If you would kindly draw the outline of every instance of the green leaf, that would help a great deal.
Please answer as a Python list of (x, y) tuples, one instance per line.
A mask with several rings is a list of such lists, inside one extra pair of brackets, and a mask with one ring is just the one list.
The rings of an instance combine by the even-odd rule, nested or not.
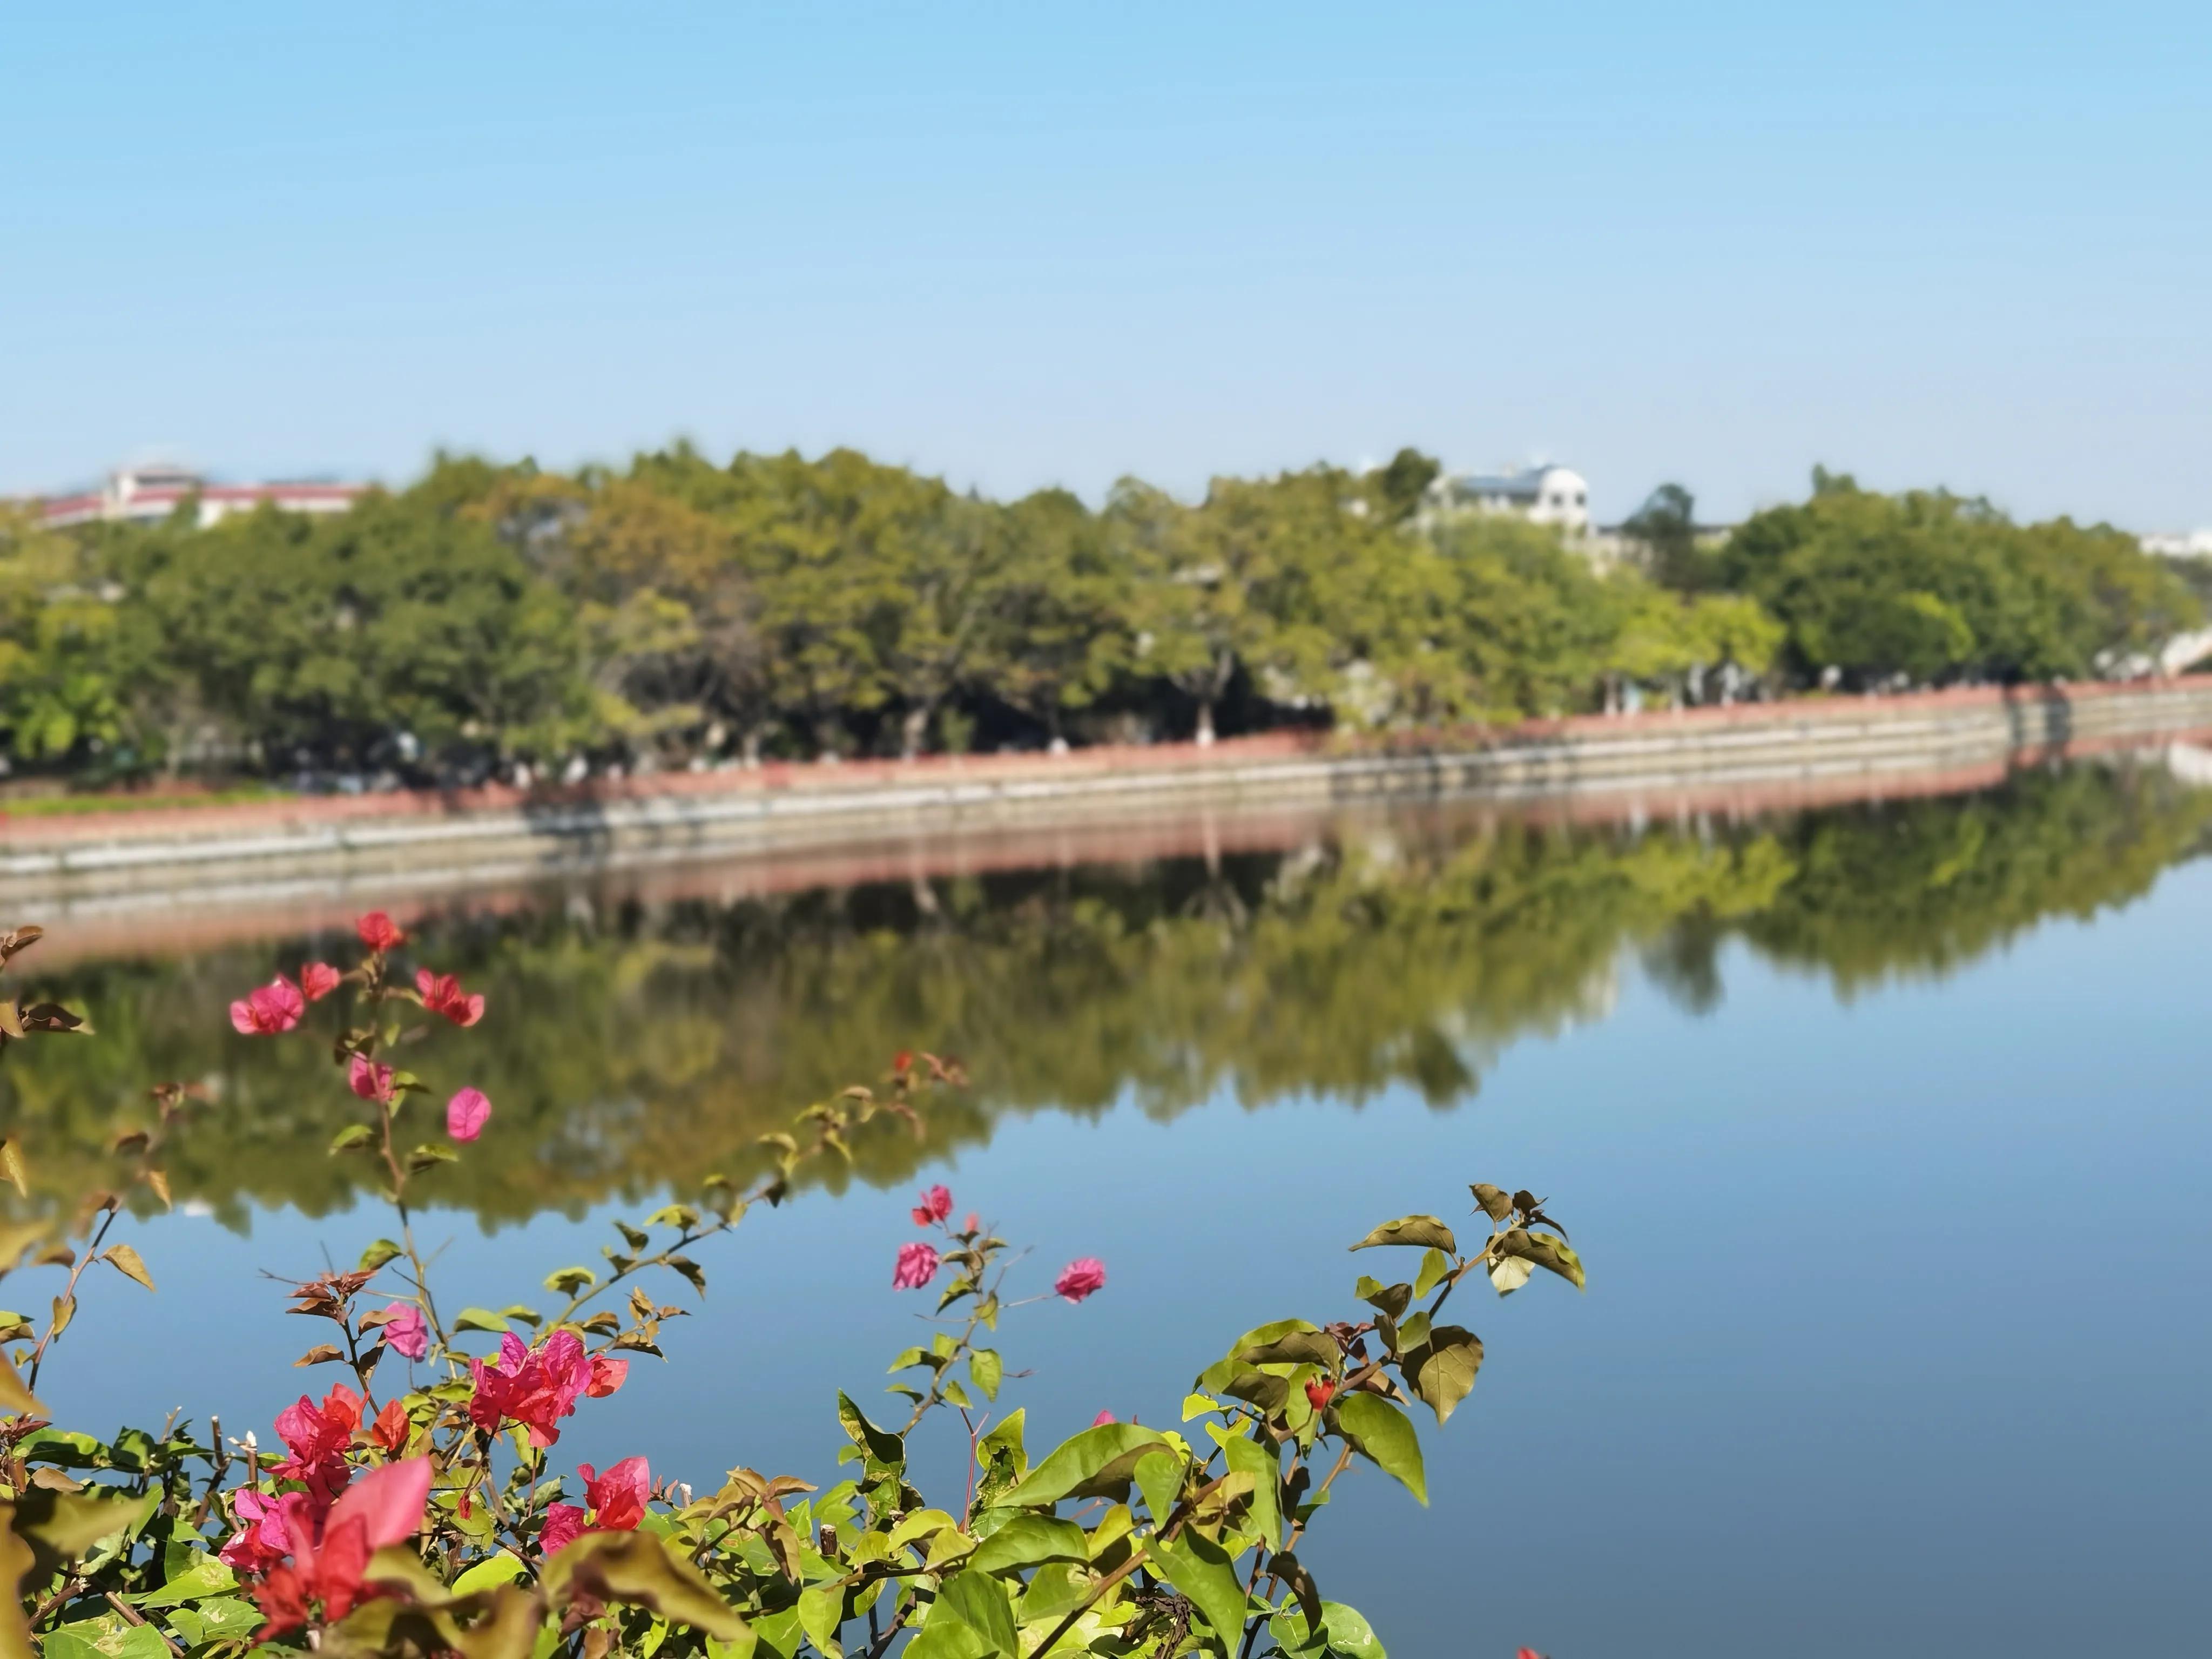
[(1400, 1370), (1410, 1391), (1431, 1407), (1439, 1425), (1446, 1422), (1457, 1404), (1471, 1391), (1483, 1359), (1483, 1344), (1474, 1333), (1454, 1325), (1435, 1327), (1422, 1344), (1407, 1351), (1400, 1363)]
[(1158, 1431), (1139, 1425), (1118, 1422), (1099, 1425), (1078, 1433), (1054, 1450), (1000, 1500), (1012, 1507), (1048, 1506), (1072, 1495), (1121, 1459), (1127, 1458), (1133, 1469), (1135, 1454), (1166, 1444)]
[(1381, 1224), (1350, 1249), (1355, 1250), (1388, 1245), (1398, 1245), (1431, 1248), (1456, 1252), (1455, 1235), (1438, 1217), (1418, 1213)]
[(331, 1155), (369, 1146), (374, 1139), (374, 1132), (368, 1125), (356, 1122), (344, 1127), (330, 1141), (328, 1151)]
[(903, 1467), (905, 1447), (902, 1437), (874, 1425), (849, 1398), (841, 1391), (838, 1395), (839, 1422), (850, 1439), (877, 1464), (896, 1468)]
[(44, 1650), (50, 1659), (170, 1659), (169, 1651), (155, 1626), (146, 1624), (134, 1625), (112, 1613), (94, 1619), (76, 1621), (50, 1632), (43, 1639)]
[(90, 1488), (76, 1492), (60, 1492), (33, 1486), (14, 1499), (12, 1530), (30, 1543), (43, 1564), (58, 1564), (83, 1557), (106, 1539), (137, 1528), (149, 1516), (163, 1495), (157, 1490), (136, 1498)]
[(1586, 1288), (1585, 1273), (1578, 1255), (1566, 1243), (1550, 1235), (1516, 1228), (1501, 1236), (1496, 1245), (1499, 1251), (1509, 1256), (1527, 1260), (1568, 1279), (1579, 1289)]
[(1156, 1528), (1167, 1526), (1183, 1488), (1186, 1461), (1164, 1448), (1139, 1452), (1133, 1461), (1131, 1471), (1138, 1488), (1142, 1492)]
[(1488, 1183), (1472, 1183), (1470, 1190), (1481, 1211), (1495, 1222), (1504, 1222), (1510, 1218), (1512, 1208), (1511, 1201), (1505, 1190)]
[(403, 1247), (394, 1242), (383, 1237), (372, 1242), (363, 1251), (357, 1263), (357, 1272), (374, 1272), (404, 1254)]
[(1270, 1621), (1269, 1629), (1289, 1659), (1387, 1659), (1385, 1650), (1364, 1617), (1345, 1604), (1324, 1601), (1320, 1604), (1323, 1625), (1318, 1633), (1310, 1632), (1305, 1613), (1288, 1607), (1278, 1612)]
[(577, 1589), (609, 1600), (646, 1606), (674, 1622), (684, 1624), (725, 1640), (737, 1640), (745, 1624), (705, 1577), (687, 1562), (673, 1556), (653, 1532), (588, 1532), (564, 1547), (546, 1565), (539, 1580), (548, 1599), (563, 1607)]
[(1522, 1257), (1507, 1256), (1496, 1261), (1489, 1270), (1489, 1275), (1495, 1289), (1501, 1297), (1510, 1294), (1522, 1287), (1532, 1275), (1534, 1267), (1529, 1261)]
[(1054, 1561), (1085, 1562), (1088, 1558), (1086, 1536), (1082, 1528), (1072, 1521), (1036, 1514), (1018, 1514), (986, 1538), (964, 1565), (964, 1571), (994, 1575)]
[(1426, 1297), (1452, 1269), (1453, 1261), (1441, 1250), (1432, 1249), (1426, 1253), (1413, 1284), (1413, 1293), (1416, 1298)]
[(1334, 1373), (1341, 1365), (1342, 1352), (1335, 1339), (1322, 1332), (1291, 1332), (1273, 1341), (1246, 1348), (1235, 1356), (1241, 1364), (1254, 1365), (1279, 1364), (1318, 1365)]
[(977, 1349), (971, 1352), (969, 1361), (969, 1376), (988, 1400), (994, 1401), (1000, 1385), (1003, 1374), (1001, 1356), (994, 1350)]
[(3, 1350), (0, 1350), (0, 1409), (24, 1415), (46, 1418), (49, 1414), (46, 1407), (30, 1391), (23, 1382), (15, 1366), (11, 1357)]
[(963, 1570), (943, 1581), (926, 1627), (933, 1626), (942, 1616), (967, 1627), (983, 1639), (986, 1651), (1018, 1659), (1020, 1651), (1012, 1607), (1006, 1586), (996, 1578), (971, 1570)]
[(421, 1173), (439, 1164), (458, 1163), (459, 1154), (450, 1147), (439, 1144), (423, 1143), (412, 1149), (406, 1160), (407, 1167), (411, 1173)]
[(845, 1591), (835, 1583), (810, 1586), (801, 1590), (797, 1602), (800, 1626), (816, 1649), (828, 1659), (843, 1659), (839, 1638)]
[(1335, 1420), (1358, 1450), (1405, 1486), (1425, 1507), (1427, 1503), (1424, 1465), (1417, 1434), (1409, 1419), (1396, 1407), (1373, 1394), (1360, 1392), (1340, 1396), (1334, 1404)]
[(516, 1581), (526, 1571), (526, 1564), (511, 1551), (502, 1549), (495, 1554), (467, 1568), (453, 1581), (452, 1590), (454, 1596), (465, 1596)]
[(1221, 1442), (1229, 1471), (1252, 1475), (1255, 1483), (1249, 1513), (1250, 1522), (1271, 1553), (1279, 1544), (1281, 1530), (1278, 1497), (1281, 1480), (1279, 1451), (1247, 1436), (1235, 1435)]
[(224, 1596), (198, 1602), (191, 1607), (173, 1608), (167, 1613), (167, 1623), (186, 1638), (188, 1645), (198, 1647), (217, 1640), (238, 1640), (248, 1637), (264, 1622), (264, 1616), (253, 1603), (242, 1598)]
[(543, 1285), (549, 1292), (571, 1297), (597, 1283), (595, 1273), (585, 1266), (572, 1266), (557, 1270), (546, 1276)]
[(1219, 1545), (1195, 1532), (1186, 1530), (1171, 1543), (1153, 1542), (1147, 1558), (1180, 1593), (1194, 1604), (1230, 1652), (1236, 1652), (1243, 1629), (1248, 1602), (1231, 1559)]
[(1224, 1358), (1206, 1369), (1195, 1381), (1197, 1389), (1218, 1394), (1229, 1377), (1246, 1368), (1237, 1358), (1244, 1350), (1268, 1346), (1293, 1332), (1314, 1332), (1319, 1328), (1303, 1319), (1289, 1319), (1275, 1322), (1250, 1329), (1230, 1346)]
[(507, 1322), (498, 1314), (489, 1310), (477, 1307), (465, 1307), (454, 1316), (453, 1328), (457, 1332), (478, 1331), (506, 1334), (511, 1328)]
[(1370, 1276), (1362, 1275), (1355, 1283), (1354, 1294), (1394, 1320), (1401, 1316), (1415, 1292), (1410, 1284), (1401, 1282), (1386, 1286)]
[(1220, 1413), (1223, 1409), (1219, 1402), (1207, 1395), (1194, 1392), (1186, 1395), (1182, 1407), (1182, 1420), (1187, 1423), (1200, 1416)]
[(234, 1589), (238, 1582), (231, 1568), (205, 1551), (188, 1548), (181, 1560), (168, 1569), (165, 1583), (159, 1589), (129, 1599), (141, 1607), (165, 1607)]

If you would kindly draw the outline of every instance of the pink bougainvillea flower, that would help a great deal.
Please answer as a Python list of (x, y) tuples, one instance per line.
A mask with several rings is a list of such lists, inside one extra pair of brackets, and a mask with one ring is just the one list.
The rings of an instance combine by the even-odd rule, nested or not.
[(491, 1113), (491, 1104), (483, 1091), (473, 1087), (465, 1087), (455, 1093), (449, 1100), (447, 1110), (447, 1124), (450, 1138), (460, 1142), (472, 1142), (479, 1136)]
[(471, 1026), (482, 1019), (486, 1000), (483, 995), (465, 994), (456, 975), (435, 975), (427, 969), (418, 969), (416, 978), (417, 988), (425, 1011), (441, 1015), (462, 1028)]
[(1107, 1280), (1103, 1264), (1096, 1258), (1085, 1257), (1072, 1261), (1063, 1268), (1054, 1282), (1054, 1291), (1070, 1304), (1079, 1304), (1102, 1288)]
[(1109, 1410), (1102, 1410), (1092, 1421), (1091, 1426), (1095, 1427), (1114, 1423), (1119, 1420)]
[(981, 1224), (978, 1212), (971, 1212), (964, 1218), (963, 1231), (967, 1233), (972, 1235), (981, 1231)]
[(588, 1380), (585, 1390), (587, 1398), (602, 1398), (613, 1395), (624, 1384), (630, 1364), (627, 1359), (599, 1356), (591, 1358)]
[(927, 1243), (915, 1241), (902, 1244), (897, 1252), (893, 1280), (893, 1289), (902, 1291), (925, 1287), (934, 1277), (939, 1264), (939, 1252)]
[(953, 1200), (949, 1189), (942, 1185), (934, 1185), (921, 1194), (921, 1200), (910, 1212), (916, 1225), (925, 1226), (946, 1219), (951, 1213)]
[(251, 1487), (242, 1487), (232, 1493), (232, 1507), (240, 1528), (219, 1551), (219, 1559), (236, 1571), (257, 1575), (264, 1573), (283, 1559), (291, 1547), (283, 1510), (287, 1505), (305, 1510), (313, 1503), (307, 1492), (292, 1492), (269, 1498)]
[(524, 1424), (532, 1444), (541, 1449), (558, 1440), (558, 1421), (573, 1413), (578, 1397), (613, 1392), (621, 1383), (621, 1373), (612, 1376), (603, 1389), (600, 1368), (586, 1356), (580, 1339), (572, 1331), (556, 1330), (536, 1348), (528, 1347), (511, 1332), (503, 1336), (498, 1361), (471, 1360), (472, 1394), (468, 1408), (472, 1423), (495, 1433), (507, 1420)]
[(1316, 1378), (1308, 1381), (1304, 1386), (1304, 1393), (1313, 1409), (1317, 1412), (1325, 1410), (1337, 1390), (1336, 1383), (1326, 1378)]
[(301, 970), (301, 984), (308, 1002), (317, 1001), (336, 989), (343, 978), (339, 969), (327, 963), (318, 962), (304, 963)]
[(586, 1514), (582, 1507), (556, 1501), (549, 1506), (538, 1535), (539, 1548), (544, 1556), (550, 1558), (586, 1530)]
[(316, 1528), (313, 1513), (302, 1506), (283, 1510), (291, 1563), (273, 1566), (252, 1593), (266, 1622), (257, 1638), (264, 1640), (307, 1624), (319, 1603), (322, 1620), (335, 1623), (363, 1598), (363, 1577), (374, 1551), (400, 1543), (420, 1528), (432, 1479), (430, 1459), (419, 1456), (370, 1471), (337, 1498)]
[(362, 1098), (380, 1103), (389, 1103), (392, 1097), (394, 1073), (392, 1066), (371, 1060), (356, 1053), (350, 1059), (348, 1080), (351, 1091)]
[(393, 1350), (410, 1360), (420, 1360), (425, 1357), (428, 1343), (428, 1329), (426, 1319), (419, 1308), (410, 1303), (393, 1302), (386, 1310), (387, 1317), (383, 1328), (386, 1342)]
[(246, 998), (230, 1004), (230, 1018), (235, 1030), (245, 1035), (276, 1035), (291, 1030), (299, 1024), (306, 1006), (300, 988), (281, 974), (268, 985), (252, 989)]
[(643, 1456), (631, 1456), (614, 1464), (602, 1476), (589, 1464), (580, 1465), (580, 1473), (586, 1484), (586, 1503), (593, 1513), (595, 1526), (603, 1530), (635, 1530), (640, 1523), (651, 1495), (652, 1484), (647, 1460)]
[(274, 1424), (290, 1455), (272, 1468), (277, 1477), (301, 1480), (326, 1501), (343, 1488), (350, 1476), (343, 1455), (361, 1421), (364, 1403), (362, 1396), (343, 1383), (335, 1384), (319, 1405), (304, 1394), (294, 1405), (279, 1413)]
[(405, 941), (407, 936), (392, 921), (387, 913), (378, 909), (357, 918), (356, 931), (362, 943), (372, 951), (381, 952), (387, 951)]

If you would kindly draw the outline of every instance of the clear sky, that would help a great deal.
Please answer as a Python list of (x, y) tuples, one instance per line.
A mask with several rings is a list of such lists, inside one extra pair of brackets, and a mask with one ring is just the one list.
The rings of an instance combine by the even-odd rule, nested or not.
[(438, 444), (568, 465), (690, 436), (710, 452), (851, 443), (997, 494), (1062, 482), (1093, 496), (1124, 471), (1191, 492), (1211, 473), (1378, 459), (1412, 441), (1467, 468), (1548, 453), (1589, 473), (1601, 514), (1620, 515), (1663, 478), (1686, 482), (1716, 518), (1800, 493), (1816, 460), (1885, 487), (1948, 483), (2030, 516), (2063, 512), (2152, 529), (2212, 523), (2212, 7), (2191, 3), (1340, 5), (1263, 4), (278, 5), (21, 6), (0, 30), (0, 167), (9, 228), (0, 269), (0, 492), (58, 487), (145, 452), (177, 453), (229, 477), (344, 471), (405, 479)]

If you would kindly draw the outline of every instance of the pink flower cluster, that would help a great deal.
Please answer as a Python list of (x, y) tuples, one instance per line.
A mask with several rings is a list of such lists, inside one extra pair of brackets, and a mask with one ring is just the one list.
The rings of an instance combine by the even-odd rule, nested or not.
[(539, 1551), (548, 1558), (586, 1530), (613, 1531), (634, 1530), (640, 1525), (653, 1492), (648, 1462), (644, 1456), (632, 1456), (616, 1463), (601, 1474), (588, 1462), (579, 1467), (586, 1488), (584, 1506), (556, 1502), (550, 1505), (539, 1534)]
[(557, 1330), (534, 1349), (510, 1332), (503, 1336), (498, 1361), (471, 1360), (472, 1393), (468, 1409), (472, 1423), (495, 1434), (508, 1420), (523, 1424), (533, 1445), (542, 1449), (558, 1440), (558, 1421), (574, 1413), (579, 1397), (605, 1397), (616, 1392), (624, 1382), (629, 1367), (626, 1359), (586, 1357), (581, 1340), (572, 1331)]
[(402, 1542), (420, 1528), (433, 1477), (430, 1459), (421, 1455), (370, 1471), (332, 1502), (318, 1503), (307, 1492), (291, 1492), (271, 1500), (248, 1489), (235, 1495), (233, 1506), (242, 1522), (251, 1522), (231, 1542), (252, 1537), (255, 1559), (238, 1562), (227, 1545), (222, 1559), (265, 1574), (252, 1592), (266, 1621), (258, 1636), (264, 1640), (306, 1625), (319, 1603), (324, 1620), (340, 1620), (362, 1596), (363, 1577), (374, 1552)]

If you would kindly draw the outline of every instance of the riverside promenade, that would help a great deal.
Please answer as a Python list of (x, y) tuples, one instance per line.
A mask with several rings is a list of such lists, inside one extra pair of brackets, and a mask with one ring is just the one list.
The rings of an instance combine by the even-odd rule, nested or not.
[(1839, 697), (1540, 721), (1385, 738), (1283, 732), (1219, 742), (900, 761), (777, 764), (546, 788), (392, 793), (0, 818), (0, 898), (9, 912), (205, 903), (347, 885), (471, 888), (600, 868), (748, 860), (855, 873), (902, 864), (924, 842), (1079, 843), (1090, 856), (1144, 855), (1161, 823), (1176, 819), (1281, 821), (1352, 806), (1442, 799), (1506, 804), (1584, 819), (1681, 809), (1762, 810), (1820, 800), (1973, 787), (2021, 763), (2212, 732), (2212, 675), (2123, 684), (1972, 689), (1881, 697)]

